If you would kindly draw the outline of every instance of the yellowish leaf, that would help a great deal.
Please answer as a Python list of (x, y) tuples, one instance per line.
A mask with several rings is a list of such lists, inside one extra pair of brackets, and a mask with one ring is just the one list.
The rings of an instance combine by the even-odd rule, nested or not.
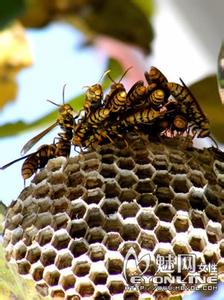
[(17, 91), (17, 85), (15, 79), (18, 72), (23, 68), (30, 66), (32, 62), (32, 57), (30, 48), (27, 40), (25, 35), (25, 31), (20, 23), (16, 22), (10, 26), (0, 32), (0, 91), (1, 89), (0, 98), (0, 108), (2, 108), (6, 103), (15, 99)]

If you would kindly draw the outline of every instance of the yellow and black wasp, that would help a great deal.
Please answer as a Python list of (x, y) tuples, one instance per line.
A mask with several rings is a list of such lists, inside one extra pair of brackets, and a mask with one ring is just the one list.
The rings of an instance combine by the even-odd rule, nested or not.
[(160, 70), (153, 66), (152, 66), (149, 71), (144, 73), (147, 83), (148, 81), (149, 87), (151, 84), (155, 84), (159, 87), (166, 89), (168, 80), (167, 79), (164, 75)]
[(37, 172), (37, 170), (42, 168), (47, 164), (48, 160), (56, 157), (55, 153), (56, 151), (56, 146), (55, 144), (51, 144), (49, 145), (43, 145), (38, 148), (38, 150), (30, 154), (24, 156), (12, 161), (9, 163), (1, 167), (0, 169), (3, 170), (7, 168), (13, 164), (24, 159), (25, 159), (22, 166), (21, 171), (22, 176), (24, 180), (30, 178), (33, 174)]

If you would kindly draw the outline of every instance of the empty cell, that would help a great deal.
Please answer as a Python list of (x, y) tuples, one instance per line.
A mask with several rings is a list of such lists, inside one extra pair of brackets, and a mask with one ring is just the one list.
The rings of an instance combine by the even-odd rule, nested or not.
[(59, 213), (53, 216), (53, 221), (52, 223), (53, 227), (56, 231), (63, 228), (66, 228), (70, 220), (70, 219), (66, 212), (62, 212), (64, 213)]
[(70, 188), (68, 189), (69, 191), (68, 195), (67, 196), (67, 197), (70, 201), (78, 199), (82, 197), (83, 197), (83, 194), (84, 196), (86, 190), (85, 189), (85, 188), (80, 185), (81, 186), (78, 186), (74, 188)]
[(140, 230), (139, 226), (138, 225), (133, 223), (134, 224), (130, 223), (127, 223), (123, 225), (123, 229), (121, 233), (122, 238), (126, 241), (132, 240), (136, 240), (139, 234)]
[(68, 245), (71, 239), (69, 235), (66, 230), (62, 229), (58, 231), (57, 231), (54, 236), (52, 240), (52, 244), (57, 250), (58, 248), (58, 250), (67, 248)]
[(104, 199), (104, 201), (100, 204), (102, 205), (101, 208), (103, 210), (104, 214), (108, 216), (109, 215), (113, 214), (117, 212), (119, 207), (121, 204), (118, 198), (117, 197), (110, 199), (111, 198)]
[(125, 285), (123, 281), (121, 280), (110, 280), (107, 285), (109, 290), (112, 295), (122, 293), (124, 291), (125, 287)]
[(103, 238), (104, 238), (105, 232), (101, 227), (96, 227), (89, 229), (86, 235), (86, 239), (89, 244), (95, 243), (98, 242), (100, 242), (98, 243), (102, 242)]
[(57, 285), (59, 280), (60, 274), (58, 270), (55, 270), (51, 269), (53, 270), (48, 270), (44, 273), (43, 277), (46, 282), (49, 286), (53, 286)]
[(137, 213), (139, 209), (139, 207), (136, 202), (129, 203), (125, 202), (126, 203), (122, 203), (119, 209), (119, 213), (121, 214), (123, 218), (133, 217), (136, 216)]
[(40, 244), (38, 245), (43, 246), (51, 241), (53, 234), (54, 233), (52, 228), (50, 226), (46, 226), (48, 227), (44, 228), (38, 232), (38, 233), (36, 237), (36, 241)]
[(106, 164), (102, 164), (100, 172), (101, 176), (103, 176), (105, 178), (115, 178), (117, 174), (118, 171), (117, 170), (115, 166), (113, 165), (115, 164), (109, 164), (111, 165)]
[(89, 274), (91, 263), (87, 260), (83, 260), (81, 261), (77, 261), (74, 266), (73, 269), (74, 274), (79, 277), (82, 277), (87, 275), (88, 274)]
[(104, 215), (103, 211), (99, 208), (94, 206), (95, 207), (89, 207), (89, 208), (85, 216), (85, 220), (88, 225), (90, 228), (98, 226), (101, 226), (104, 222)]
[(89, 246), (85, 239), (81, 238), (79, 239), (72, 240), (71, 244), (69, 246), (69, 250), (70, 250), (72, 254), (75, 258), (80, 256), (87, 252), (89, 247)]
[(98, 204), (104, 196), (104, 194), (101, 188), (97, 188), (90, 190), (86, 191), (86, 193), (83, 198), (84, 201), (89, 204), (94, 203)]
[(55, 259), (56, 255), (57, 255), (55, 250), (53, 248), (49, 248), (51, 249), (48, 249), (42, 252), (40, 259), (40, 260), (44, 267), (48, 266), (52, 264), (54, 264)]
[(151, 178), (155, 171), (154, 167), (150, 164), (146, 164), (148, 165), (143, 165), (137, 166), (135, 173), (137, 177), (138, 176), (139, 179), (149, 179)]
[(190, 182), (185, 175), (178, 175), (176, 176), (175, 176), (171, 183), (171, 185), (172, 187), (176, 194), (177, 193), (187, 193), (189, 190), (191, 186), (191, 184)]
[(62, 253), (58, 254), (55, 260), (55, 264), (59, 270), (62, 269), (64, 269), (71, 266), (72, 264), (72, 259), (73, 259), (72, 255), (68, 252), (66, 253)]
[(132, 170), (135, 166), (135, 164), (132, 158), (130, 157), (128, 158), (119, 158), (117, 162), (117, 166), (121, 169)]
[(109, 182), (109, 180), (105, 182), (104, 190), (103, 190), (105, 194), (106, 197), (108, 198), (112, 198), (118, 196), (119, 196), (119, 195), (121, 191), (121, 189), (117, 182), (114, 180), (110, 180)]
[(157, 200), (156, 196), (155, 196), (151, 193), (144, 193), (140, 194), (137, 198), (137, 203), (138, 203), (143, 207), (154, 207), (156, 204), (158, 200)]
[(117, 181), (121, 188), (131, 188), (137, 181), (137, 179), (133, 172), (129, 171), (124, 171), (118, 175), (116, 179), (117, 179)]
[(104, 260), (105, 255), (106, 251), (105, 247), (102, 246), (104, 245), (98, 244), (92, 244), (94, 245), (90, 245), (88, 252), (89, 258), (94, 262)]
[(36, 246), (33, 247), (27, 250), (26, 259), (32, 264), (38, 261), (41, 255), (41, 251), (40, 247)]
[(164, 221), (171, 222), (176, 212), (172, 205), (170, 204), (164, 204), (160, 203), (155, 210), (155, 213), (159, 220)]
[(72, 220), (70, 224), (69, 223), (69, 227), (68, 231), (70, 236), (75, 239), (77, 238), (84, 237), (86, 233), (87, 229), (88, 226), (84, 220)]
[(117, 250), (122, 242), (123, 242), (123, 240), (120, 235), (119, 233), (115, 232), (108, 232), (103, 241), (103, 244), (110, 250)]
[(137, 217), (137, 219), (139, 226), (143, 229), (152, 230), (156, 227), (158, 220), (158, 219), (155, 215), (153, 211), (145, 209), (146, 210), (141, 210)]

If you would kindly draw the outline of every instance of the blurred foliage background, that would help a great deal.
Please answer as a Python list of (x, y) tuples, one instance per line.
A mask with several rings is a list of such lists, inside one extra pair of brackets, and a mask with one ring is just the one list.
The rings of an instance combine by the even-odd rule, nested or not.
[[(48, 126), (55, 121), (57, 110), (49, 112), (46, 110), (40, 117), (38, 111), (32, 120), (26, 120), (19, 114), (15, 116), (13, 121), (4, 118), (5, 109), (13, 111), (13, 104), (18, 101), (21, 88), (17, 78), (22, 71), (35, 65), (35, 47), (31, 44), (28, 37), (31, 30), (37, 34), (41, 34), (53, 24), (65, 25), (78, 31), (81, 37), (77, 46), (80, 53), (93, 48), (99, 55), (99, 69), (112, 69), (112, 78), (117, 79), (127, 67), (134, 66), (124, 79), (127, 88), (137, 80), (143, 79), (144, 71), (150, 68), (154, 61), (159, 62), (157, 66), (165, 75), (170, 74), (169, 67), (176, 71), (177, 67), (181, 70), (181, 74), (176, 74), (176, 78), (169, 81), (177, 81), (185, 72), (182, 66), (188, 64), (191, 71), (191, 78), (187, 78), (193, 92), (208, 116), (211, 123), (212, 133), (219, 143), (224, 143), (223, 127), (224, 123), (224, 109), (222, 103), (224, 99), (224, 47), (219, 48), (223, 41), (217, 35), (218, 45), (214, 45), (217, 53), (213, 63), (212, 72), (194, 82), (198, 69), (194, 59), (198, 60), (203, 55), (202, 42), (198, 48), (198, 58), (192, 57), (192, 44), (182, 44), (182, 37), (188, 34), (185, 30), (184, 24), (187, 19), (193, 32), (203, 40), (207, 36), (215, 36), (216, 30), (214, 26), (206, 27), (223, 5), (222, 1), (216, 0), (211, 2), (218, 9), (214, 10), (212, 5), (208, 13), (209, 0), (186, 1), (166, 0), (128, 0), (124, 1), (114, 0), (4, 0), (0, 2), (0, 113), (1, 117), (0, 128), (0, 134), (1, 142), (6, 143), (8, 137), (14, 137), (25, 132), (30, 132)], [(3, 251), (0, 247), (0, 299), (39, 299), (31, 283), (26, 283), (14, 275), (14, 271), (9, 269), (3, 259)], [(83, 102), (83, 92), (71, 96), (69, 101), (75, 110), (79, 110)], [(179, 61), (164, 58), (163, 53), (173, 53), (175, 49), (179, 51), (181, 57)], [(28, 114), (34, 105), (32, 98), (32, 90), (30, 90), (30, 98), (23, 110)], [(172, 29), (174, 18), (175, 9), (179, 9), (179, 13), (175, 14), (179, 28), (174, 34)], [(159, 26), (168, 27), (168, 34), (159, 36), (157, 34)], [(16, 143), (13, 148), (9, 145), (6, 151), (13, 152), (15, 159), (19, 154)], [(84, 66), (83, 73), (97, 73), (96, 70)], [(5, 205), (1, 202), (1, 223), (6, 209)], [(156, 46), (155, 39), (163, 40), (163, 48)], [(157, 19), (158, 9), (162, 4), (165, 8)], [(74, 73), (74, 80), (77, 75), (75, 68), (68, 72)], [(224, 28), (222, 23), (217, 28), (217, 32)], [(52, 72), (61, 72), (56, 65)], [(109, 81), (105, 78), (104, 87), (108, 87)], [(58, 91), (62, 88), (63, 81), (60, 87), (55, 87)], [(186, 53), (181, 56), (184, 46)], [(39, 87), (39, 79), (34, 84)], [(192, 19), (193, 14), (198, 14), (196, 18)], [(96, 76), (94, 84), (100, 78)], [(12, 180), (19, 181), (19, 176)], [(191, 42), (197, 44), (194, 38)], [(29, 89), (29, 84), (23, 83)], [(53, 47), (50, 51), (57, 51)], [(45, 55), (49, 55), (47, 48)], [(41, 98), (39, 103), (44, 103)], [(61, 77), (65, 77), (63, 71)], [(14, 191), (16, 195), (20, 191)], [(40, 90), (46, 88), (41, 86)]]

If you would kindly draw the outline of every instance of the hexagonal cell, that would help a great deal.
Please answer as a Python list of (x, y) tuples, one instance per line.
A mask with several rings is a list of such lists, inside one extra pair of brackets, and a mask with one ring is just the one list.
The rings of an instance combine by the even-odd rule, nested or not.
[(98, 265), (94, 268), (91, 267), (91, 271), (89, 277), (95, 285), (105, 285), (108, 277), (108, 274), (105, 268), (106, 267), (102, 268), (101, 266)]
[(108, 257), (106, 261), (106, 268), (109, 274), (112, 275), (118, 274), (122, 273), (123, 269), (123, 259), (117, 255), (117, 257)]
[(172, 205), (163, 203), (165, 204), (160, 203), (155, 210), (155, 212), (156, 216), (160, 219), (158, 220), (164, 221), (171, 222), (176, 212)]
[(35, 281), (40, 281), (43, 277), (44, 268), (40, 263), (39, 265), (34, 267), (32, 265), (30, 273), (32, 274), (32, 276)]
[(215, 222), (219, 222), (220, 223), (223, 219), (223, 217), (222, 217), (220, 209), (211, 204), (210, 204), (206, 206), (205, 210), (206, 216), (207, 216), (209, 220), (210, 219)]
[(101, 167), (100, 174), (105, 178), (115, 178), (118, 172), (118, 171), (115, 165), (113, 164), (102, 164)]
[(130, 188), (123, 188), (121, 191), (119, 198), (120, 202), (132, 202), (137, 198), (138, 194), (137, 192)]
[(136, 152), (134, 156), (134, 161), (135, 159), (136, 164), (143, 165), (151, 163), (151, 159), (148, 156), (148, 152), (146, 151), (138, 151), (140, 152)]
[(61, 274), (60, 281), (59, 279), (59, 284), (62, 286), (64, 290), (68, 290), (69, 289), (74, 288), (74, 287), (76, 280), (76, 279), (73, 273), (69, 271), (65, 274)]
[(173, 250), (176, 255), (181, 254), (189, 254), (192, 250), (190, 246), (189, 246), (187, 242), (183, 241), (182, 237), (181, 240), (179, 240), (175, 239), (173, 242)]
[(116, 197), (114, 198), (104, 199), (104, 201), (102, 201), (101, 205), (101, 209), (102, 209), (105, 215), (110, 215), (116, 213), (118, 210), (118, 208), (120, 205), (121, 204), (118, 198)]
[(69, 249), (73, 255), (74, 257), (78, 257), (87, 252), (88, 250), (89, 245), (88, 244), (84, 238), (82, 238), (78, 239), (72, 240), (71, 245), (70, 243)]
[(38, 261), (41, 255), (41, 250), (39, 246), (37, 245), (33, 245), (32, 248), (30, 248), (27, 250), (26, 259), (32, 264)]
[(119, 213), (121, 214), (123, 218), (134, 217), (135, 217), (139, 209), (139, 207), (137, 203), (135, 202), (130, 203), (126, 202), (122, 203), (119, 209)]
[[(22, 239), (24, 231), (23, 230), (21, 227), (17, 227), (19, 228), (16, 228), (12, 231), (10, 231), (10, 236), (9, 240), (11, 240), (11, 243), (14, 244), (15, 244)], [(4, 240), (6, 236), (6, 232), (4, 235)]]
[(53, 234), (54, 233), (52, 228), (50, 226), (46, 226), (48, 227), (41, 229), (38, 233), (36, 237), (36, 241), (38, 242), (40, 246), (42, 246), (50, 242), (52, 238)]
[(68, 231), (71, 237), (75, 239), (77, 238), (84, 237), (86, 233), (88, 227), (85, 221), (80, 219), (81, 220), (72, 220), (70, 224), (69, 225)]
[(53, 266), (50, 268), (45, 268), (43, 276), (44, 281), (45, 280), (48, 285), (53, 286), (57, 285), (59, 281), (60, 274), (58, 270)]
[(137, 178), (134, 174), (133, 172), (129, 171), (122, 171), (116, 178), (116, 179), (119, 184), (121, 188), (130, 188), (136, 183), (138, 179)]
[(56, 173), (52, 173), (51, 177), (48, 179), (48, 183), (50, 183), (50, 185), (56, 185), (61, 184), (65, 182), (65, 176), (60, 172), (54, 172)]
[(82, 185), (80, 186), (84, 185), (85, 181), (85, 176), (83, 172), (84, 171), (79, 171), (74, 173), (71, 175), (73, 176), (69, 176), (68, 179), (67, 186), (69, 187), (73, 187), (73, 188), (77, 186)]
[(157, 187), (154, 193), (160, 203), (171, 203), (172, 199), (173, 201), (174, 195), (172, 188), (168, 187)]
[[(207, 244), (205, 239), (204, 234), (205, 232), (200, 229), (193, 229), (191, 232), (189, 239), (189, 244), (194, 251), (198, 251), (202, 252), (206, 245)], [(199, 231), (196, 231), (197, 230)]]
[(126, 241), (132, 240), (136, 240), (140, 232), (140, 229), (136, 221), (137, 220), (131, 220), (127, 219), (129, 220), (124, 220), (123, 227), (123, 229), (121, 233), (122, 238)]
[(121, 232), (123, 227), (121, 218), (120, 217), (118, 214), (114, 214), (107, 216), (105, 220), (105, 223), (103, 225), (103, 229), (107, 232), (113, 231), (115, 232), (119, 232), (119, 233)]
[(45, 184), (43, 185), (41, 185), (36, 188), (33, 192), (33, 197), (37, 199), (46, 197), (46, 194), (47, 196), (50, 190), (49, 185)]
[(136, 185), (135, 188), (135, 190), (139, 193), (153, 193), (155, 189), (155, 186), (152, 180), (148, 179), (142, 179), (144, 180), (139, 180)]
[(124, 298), (122, 299), (127, 300), (139, 300), (139, 292), (135, 291), (125, 291), (123, 296)]
[(157, 242), (156, 238), (154, 234), (155, 233), (150, 233), (147, 231), (141, 231), (141, 232), (138, 238), (138, 242), (142, 249), (143, 248), (149, 250), (153, 250)]
[(155, 230), (155, 234), (159, 242), (164, 242), (171, 243), (171, 242), (175, 235), (175, 231), (174, 233), (169, 226), (168, 228), (166, 224), (162, 225), (162, 222)]
[(20, 225), (24, 230), (29, 227), (33, 225), (34, 225), (35, 222), (37, 218), (38, 214), (37, 212), (32, 212), (31, 214), (32, 209), (31, 207), (31, 210), (28, 212), (24, 212), (24, 217), (20, 214), (17, 215), (12, 217), (11, 221), (8, 227), (8, 229), (13, 229), (19, 226)]
[(57, 287), (56, 289), (52, 289), (50, 293), (50, 295), (52, 298), (53, 299), (64, 299), (65, 297), (65, 292), (63, 291), (64, 290)]
[(171, 203), (176, 210), (179, 211), (177, 210), (189, 211), (190, 207), (189, 199), (188, 198), (188, 194), (179, 194), (177, 195), (176, 195), (174, 199), (173, 199)]
[(109, 164), (113, 164), (114, 162), (115, 160), (116, 162), (116, 156), (112, 154), (105, 154), (107, 155), (103, 155), (101, 161), (102, 163)]
[(58, 230), (62, 228), (66, 228), (68, 223), (70, 219), (68, 215), (66, 214), (68, 213), (62, 212), (64, 213), (59, 213), (53, 216), (53, 220), (52, 225), (55, 230)]
[(126, 257), (127, 254), (131, 247), (132, 248), (133, 248), (136, 254), (139, 255), (140, 251), (141, 251), (140, 247), (138, 243), (133, 241), (123, 241), (125, 242), (121, 243), (118, 250), (123, 257)]
[(127, 158), (123, 157), (124, 158), (119, 158), (117, 162), (116, 162), (118, 167), (121, 169), (132, 170), (135, 166), (135, 164), (132, 158), (131, 157)]
[(98, 244), (97, 243), (93, 245), (90, 245), (88, 252), (88, 255), (93, 262), (104, 260), (105, 254), (106, 252), (105, 247), (102, 246), (104, 245)]
[(75, 200), (71, 202), (71, 205), (68, 213), (71, 219), (71, 220), (78, 219), (83, 217), (86, 211), (87, 207), (86, 203), (83, 200), (79, 199), (77, 200)]
[(53, 218), (51, 213), (49, 212), (43, 212), (45, 213), (38, 214), (38, 216), (35, 221), (34, 224), (38, 229), (41, 229), (46, 227), (47, 226), (52, 224), (52, 222)]
[(137, 175), (139, 179), (150, 179), (154, 173), (155, 172), (155, 168), (150, 164), (146, 164), (148, 165), (143, 165), (137, 166), (137, 167), (135, 171), (136, 177)]
[(24, 244), (28, 245), (27, 246), (31, 245), (33, 241), (36, 237), (38, 233), (38, 229), (33, 225), (29, 226), (31, 227), (26, 228), (25, 232), (24, 233), (23, 238)]
[(110, 300), (111, 298), (111, 296), (109, 292), (105, 291), (105, 292), (98, 291), (95, 293), (94, 300), (103, 300), (101, 299), (106, 300)]
[(203, 252), (204, 257), (206, 265), (207, 264), (217, 264), (219, 258), (218, 255), (214, 249), (212, 249), (206, 248), (208, 249), (204, 249)]
[(103, 190), (105, 194), (106, 198), (112, 198), (118, 196), (119, 196), (121, 190), (120, 187), (114, 179), (111, 179), (106, 181), (104, 186), (103, 189)]
[(21, 241), (20, 241), (14, 246), (13, 251), (13, 256), (15, 260), (19, 260), (24, 258), (25, 257), (27, 252), (27, 248), (25, 244)]
[(82, 170), (84, 170), (86, 172), (90, 172), (96, 170), (100, 169), (99, 168), (100, 163), (99, 159), (95, 158), (91, 158), (93, 159), (87, 159), (89, 160), (85, 161), (81, 164), (82, 166)]
[(168, 163), (167, 156), (165, 155), (155, 155), (154, 159), (153, 160), (152, 164), (157, 171), (160, 170), (168, 170), (169, 166), (169, 161)]
[(31, 266), (31, 264), (25, 259), (21, 259), (23, 260), (17, 261), (18, 273), (22, 275), (25, 275), (29, 273)]
[(100, 176), (98, 172), (94, 171), (91, 172), (86, 174), (86, 183), (85, 187), (88, 189), (101, 188), (103, 184), (104, 179), (101, 175)]
[(89, 229), (87, 233), (85, 239), (86, 237), (87, 242), (91, 244), (94, 243), (98, 242), (102, 242), (103, 238), (104, 238), (105, 232), (101, 227), (96, 227)]
[(183, 175), (177, 174), (179, 175), (176, 175), (173, 179), (171, 183), (172, 187), (176, 194), (177, 193), (188, 193), (189, 190), (192, 185), (191, 183), (186, 176), (187, 175)]
[(86, 203), (91, 204), (93, 203), (98, 204), (104, 196), (104, 193), (103, 193), (101, 188), (97, 188), (90, 190), (86, 191), (86, 193), (84, 197), (83, 198), (83, 199)]
[(56, 232), (55, 233), (52, 239), (52, 244), (55, 248), (59, 250), (62, 249), (67, 248), (68, 245), (71, 239), (69, 235), (65, 229), (61, 229)]
[(72, 269), (72, 270), (76, 276), (80, 277), (87, 276), (85, 275), (89, 274), (90, 269), (91, 265), (91, 262), (88, 260), (83, 260), (81, 261), (76, 261)]
[(69, 209), (70, 205), (70, 201), (66, 198), (63, 196), (62, 198), (55, 200), (53, 205), (52, 208), (52, 214), (54, 215), (58, 213), (66, 212)]
[(67, 193), (66, 188), (64, 184), (59, 184), (61, 185), (55, 185), (51, 186), (51, 189), (49, 193), (51, 199), (54, 200), (60, 199), (64, 197), (63, 196)]
[(45, 265), (45, 267), (50, 265), (53, 264), (56, 256), (56, 250), (55, 252), (54, 248), (48, 248), (50, 249), (43, 250), (42, 254), (41, 255), (40, 260), (43, 265), (44, 267)]
[(193, 185), (194, 186), (200, 188), (204, 187), (207, 184), (207, 180), (204, 178), (203, 173), (200, 172), (196, 170), (194, 170), (188, 175), (189, 179)]
[(90, 280), (85, 279), (85, 282), (83, 279), (83, 282), (79, 282), (79, 285), (78, 283), (76, 290), (77, 288), (77, 292), (82, 296), (80, 297), (87, 297), (93, 295), (94, 291), (94, 287)]
[(169, 169), (170, 174), (187, 174), (188, 172), (189, 167), (188, 169), (188, 167), (183, 164), (185, 163), (172, 163), (170, 170)]
[(156, 226), (158, 221), (158, 219), (155, 215), (153, 211), (150, 209), (142, 209), (139, 213), (137, 217), (137, 219), (139, 226), (143, 229), (153, 230)]
[(192, 210), (190, 216), (192, 224), (194, 227), (195, 228), (203, 228), (203, 230), (206, 226), (208, 221), (207, 221), (204, 213), (200, 211), (194, 210)]
[(108, 249), (109, 250), (116, 250), (118, 249), (120, 244), (121, 244), (123, 240), (120, 235), (119, 233), (115, 232), (108, 232), (103, 241), (103, 243)]
[(181, 214), (183, 215), (176, 215), (173, 222), (175, 228), (177, 232), (184, 232), (188, 231), (189, 225), (190, 227), (189, 216), (187, 215)]
[(124, 284), (123, 280), (109, 280), (107, 285), (109, 290), (112, 295), (121, 293), (123, 292), (125, 288), (125, 284)]
[(50, 199), (47, 197), (46, 198), (40, 199), (38, 200), (38, 204), (39, 208), (38, 213), (46, 212), (50, 210), (52, 203), (53, 202), (48, 200)]
[(62, 269), (64, 269), (71, 266), (72, 264), (73, 257), (71, 255), (68, 251), (67, 248), (64, 253), (62, 252), (58, 253), (57, 257), (55, 259), (55, 264), (59, 270)]
[(85, 190), (83, 186), (79, 185), (81, 186), (78, 186), (74, 188), (68, 188), (69, 192), (69, 195), (68, 193), (67, 197), (70, 201), (78, 199), (82, 197), (83, 197), (84, 193), (85, 195)]
[(158, 186), (168, 187), (170, 184), (170, 180), (171, 182), (172, 176), (168, 173), (170, 172), (164, 171), (158, 171), (153, 175), (152, 179), (154, 183)]
[(95, 206), (89, 206), (89, 208), (84, 218), (90, 228), (93, 227), (102, 226), (102, 225), (104, 221), (104, 214), (102, 210), (98, 207), (94, 205)]
[(201, 210), (201, 211), (205, 209), (207, 205), (205, 197), (203, 193), (203, 190), (198, 188), (191, 188), (189, 196), (189, 201), (192, 208), (195, 209)]
[(39, 294), (44, 297), (48, 296), (49, 292), (49, 287), (45, 282), (41, 282), (36, 284), (36, 289)]
[(154, 207), (156, 205), (157, 201), (156, 195), (155, 197), (152, 193), (143, 193), (141, 194), (137, 197), (137, 203), (138, 203), (143, 207)]

